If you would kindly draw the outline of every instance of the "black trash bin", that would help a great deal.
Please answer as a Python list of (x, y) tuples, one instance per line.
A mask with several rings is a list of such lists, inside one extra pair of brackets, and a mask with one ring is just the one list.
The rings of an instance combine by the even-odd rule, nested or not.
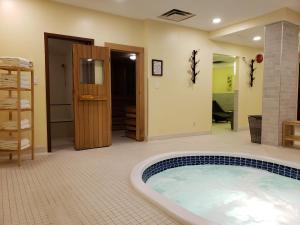
[(262, 116), (260, 115), (252, 115), (248, 116), (249, 127), (250, 129), (251, 141), (252, 143), (256, 143), (261, 144), (261, 139), (262, 121)]

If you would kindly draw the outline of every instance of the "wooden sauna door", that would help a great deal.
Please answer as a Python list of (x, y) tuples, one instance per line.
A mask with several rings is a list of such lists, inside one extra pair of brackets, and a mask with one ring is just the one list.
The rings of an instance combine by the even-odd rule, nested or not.
[(73, 85), (74, 107), (75, 135), (75, 149), (79, 150), (86, 149), (110, 146), (111, 142), (111, 86), (109, 67), (109, 49), (105, 47), (101, 47), (86, 45), (75, 44), (73, 47)]

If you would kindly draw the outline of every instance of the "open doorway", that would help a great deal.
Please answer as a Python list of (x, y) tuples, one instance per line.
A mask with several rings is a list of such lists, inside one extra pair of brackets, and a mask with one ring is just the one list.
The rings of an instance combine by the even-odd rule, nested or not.
[(119, 52), (111, 50), (111, 85), (112, 107), (112, 138), (113, 142), (124, 141), (124, 137), (135, 139), (136, 137), (136, 53)]
[[(134, 139), (137, 141), (143, 141), (145, 136), (145, 125), (144, 72), (144, 49), (137, 47), (106, 43), (106, 47), (93, 46), (94, 41), (90, 39), (81, 38), (45, 33), (46, 88), (47, 100), (47, 122), (48, 152), (73, 147), (75, 138), (75, 147), (77, 150), (108, 146), (111, 144), (111, 130), (122, 131), (121, 138), (126, 137), (125, 140)], [(111, 116), (111, 86), (113, 95), (113, 109), (114, 117)], [(101, 78), (99, 83), (94, 82), (93, 77)], [(111, 58), (111, 64), (112, 74), (110, 73), (109, 64)], [(117, 142), (121, 136), (117, 133)], [(111, 84), (111, 75), (114, 78)], [(114, 121), (113, 126), (111, 126), (113, 119)]]
[(235, 129), (234, 119), (235, 109), (235, 90), (237, 70), (236, 57), (227, 55), (218, 54), (214, 54), (213, 58), (212, 91), (213, 100), (212, 105), (212, 132), (216, 133), (221, 132), (226, 132), (231, 131)]
[(139, 141), (144, 141), (145, 133), (144, 86), (144, 49), (139, 47), (129, 46), (110, 43), (106, 43), (105, 46), (110, 48), (111, 68), (111, 83), (112, 105), (112, 143), (122, 142), (126, 142), (134, 140)]
[(61, 35), (45, 33), (45, 44), (46, 78), (47, 111), (47, 125), (48, 147), (48, 152), (55, 151), (70, 147), (74, 147), (74, 128), (73, 95), (73, 85), (72, 62), (72, 50), (73, 44), (78, 44), (93, 45), (94, 41), (90, 39), (81, 38)]

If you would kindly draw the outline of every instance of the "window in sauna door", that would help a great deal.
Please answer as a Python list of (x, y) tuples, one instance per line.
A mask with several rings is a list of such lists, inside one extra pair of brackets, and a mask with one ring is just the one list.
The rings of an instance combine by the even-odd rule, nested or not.
[(83, 84), (92, 84), (103, 85), (103, 77), (104, 73), (103, 68), (103, 61), (99, 60), (89, 59), (80, 59), (80, 83)]

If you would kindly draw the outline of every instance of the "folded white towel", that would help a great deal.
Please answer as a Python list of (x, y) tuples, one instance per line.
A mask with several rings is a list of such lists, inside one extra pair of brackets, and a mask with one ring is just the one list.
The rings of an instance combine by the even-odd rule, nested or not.
[[(1, 150), (2, 149), (13, 150), (17, 150), (18, 146), (18, 141), (17, 139), (13, 137), (8, 137), (10, 138), (1, 138), (0, 141), (0, 152)], [(24, 149), (30, 147), (30, 140), (27, 138), (22, 138), (21, 141), (21, 149)]]
[[(0, 87), (3, 88), (17, 88), (17, 85), (16, 84), (8, 83), (1, 83), (0, 81)], [(31, 85), (29, 84), (25, 84), (21, 83), (20, 87), (22, 88), (29, 89), (31, 88)]]
[[(16, 88), (17, 86), (17, 75), (1, 74), (0, 75), (0, 87), (9, 88)], [(30, 88), (31, 86), (31, 80), (30, 76), (23, 74), (20, 77), (20, 84), (21, 88)]]
[[(16, 83), (6, 82), (1, 82), (0, 80), (0, 87), (3, 88), (17, 88), (17, 84)], [(21, 83), (20, 87), (23, 88), (29, 89), (31, 88), (31, 84), (30, 83), (26, 83), (22, 82)]]
[[(19, 75), (13, 74), (1, 73), (0, 80), (11, 80), (15, 81), (17, 80), (17, 76)], [(30, 80), (30, 76), (26, 74), (21, 74), (20, 77), (21, 80), (28, 80), (28, 81)]]
[[(16, 130), (17, 128), (17, 121), (7, 121), (3, 122), (0, 126), (1, 129), (8, 130)], [(28, 119), (22, 119), (21, 122), (21, 129), (26, 129), (31, 127), (30, 122)]]
[(18, 57), (0, 57), (0, 66), (9, 66), (22, 67), (31, 68), (33, 65), (32, 61), (24, 58)]
[[(15, 109), (17, 106), (17, 100), (18, 102), (17, 98), (13, 97), (12, 98), (8, 98), (0, 100), (0, 108), (9, 109)], [(29, 109), (31, 107), (30, 102), (29, 100), (25, 99), (21, 99), (20, 106), (21, 104), (21, 109)]]

